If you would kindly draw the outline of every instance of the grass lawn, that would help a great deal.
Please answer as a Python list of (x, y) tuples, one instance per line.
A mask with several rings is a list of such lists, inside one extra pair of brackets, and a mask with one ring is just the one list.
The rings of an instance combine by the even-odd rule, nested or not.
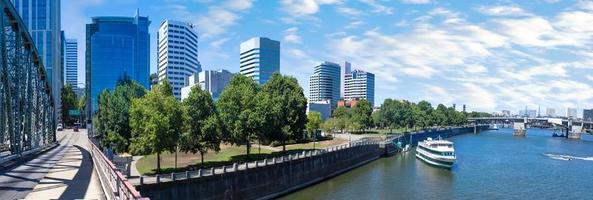
[[(204, 166), (201, 166), (200, 154), (195, 154), (179, 152), (178, 155), (177, 170), (175, 167), (175, 154), (167, 152), (161, 154), (161, 173), (181, 172), (192, 169), (196, 169), (201, 167), (206, 168), (215, 167), (225, 165), (229, 165), (235, 162), (243, 162), (257, 160), (279, 156), (283, 154), (282, 152), (273, 152), (272, 150), (261, 148), (261, 154), (256, 146), (251, 148), (251, 153), (247, 159), (245, 146), (221, 145), (221, 149), (218, 153), (210, 152), (204, 155)], [(154, 174), (156, 170), (157, 157), (155, 153), (151, 155), (145, 156), (136, 162), (136, 167), (140, 174)], [(302, 151), (299, 149), (287, 149), (287, 153), (293, 153), (297, 151)]]
[[(315, 148), (318, 149), (336, 145), (341, 144), (347, 143), (349, 141), (337, 138), (333, 138), (335, 139), (322, 141), (315, 142)], [(286, 149), (289, 150), (298, 150), (313, 149), (313, 142), (308, 142), (310, 143), (294, 144), (290, 145), (286, 145)], [(282, 146), (278, 146), (277, 148), (282, 148)]]

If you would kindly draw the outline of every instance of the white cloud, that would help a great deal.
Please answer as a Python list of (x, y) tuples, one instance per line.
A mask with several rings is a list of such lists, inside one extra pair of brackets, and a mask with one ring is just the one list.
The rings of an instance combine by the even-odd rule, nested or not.
[(482, 13), (487, 15), (498, 16), (527, 16), (531, 14), (529, 13), (520, 7), (516, 6), (512, 6), (510, 5), (508, 6), (484, 6), (477, 8), (478, 11)]
[(301, 37), (298, 34), (298, 28), (296, 27), (292, 27), (287, 29), (284, 31), (284, 41), (290, 43), (300, 44), (302, 41)]
[(215, 36), (226, 32), (228, 27), (234, 25), (239, 18), (237, 14), (222, 8), (214, 7), (209, 9), (208, 13), (204, 16), (200, 17), (195, 23), (202, 29), (201, 35), (206, 38)]
[(394, 8), (392, 7), (386, 6), (380, 3), (375, 0), (358, 0), (368, 5), (372, 8), (373, 8), (372, 12), (390, 15), (394, 13)]
[(411, 4), (426, 4), (431, 3), (431, 0), (401, 0), (402, 3)]
[(226, 7), (230, 8), (228, 9), (239, 10), (246, 10), (251, 8), (253, 4), (253, 0), (227, 0), (225, 3)]
[(593, 76), (591, 75), (585, 75), (585, 78), (589, 80), (589, 81), (593, 81)]
[(223, 44), (227, 42), (227, 41), (231, 39), (232, 38), (226, 37), (228, 38), (223, 38), (210, 42), (210, 46), (211, 46), (216, 49), (220, 49)]
[(282, 0), (281, 3), (284, 11), (290, 15), (293, 16), (297, 17), (301, 17), (316, 14), (319, 10), (321, 5), (330, 4), (336, 4), (342, 2), (339, 0)]
[(344, 6), (340, 6), (336, 8), (336, 11), (341, 14), (352, 17), (359, 17), (363, 15), (364, 13), (361, 11), (357, 9), (349, 7)]

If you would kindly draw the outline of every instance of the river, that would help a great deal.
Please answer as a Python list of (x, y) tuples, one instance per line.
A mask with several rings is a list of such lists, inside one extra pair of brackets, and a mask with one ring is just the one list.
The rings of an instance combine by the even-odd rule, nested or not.
[(356, 169), (285, 196), (281, 199), (423, 199), (593, 199), (593, 136), (584, 135), (582, 141), (551, 137), (552, 131), (540, 129), (529, 129), (526, 137), (512, 137), (512, 129), (488, 130), (478, 134), (466, 134), (447, 139), (454, 142), (457, 158), (455, 165), (451, 170), (432, 167), (414, 157), (414, 151), (379, 159)]

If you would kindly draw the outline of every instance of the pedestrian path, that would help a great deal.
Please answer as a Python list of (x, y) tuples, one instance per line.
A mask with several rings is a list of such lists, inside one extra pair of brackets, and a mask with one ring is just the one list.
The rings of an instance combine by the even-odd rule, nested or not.
[(63, 155), (59, 161), (51, 168), (47, 174), (24, 199), (105, 199), (97, 174), (93, 169), (93, 162), (87, 149), (88, 145), (86, 130), (82, 130), (79, 132), (66, 131), (65, 134), (73, 134), (73, 139), (64, 145), (67, 147), (61, 152)]

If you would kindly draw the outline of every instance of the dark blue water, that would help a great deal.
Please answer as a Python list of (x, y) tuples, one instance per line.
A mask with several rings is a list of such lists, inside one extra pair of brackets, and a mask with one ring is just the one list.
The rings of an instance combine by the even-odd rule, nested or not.
[[(502, 129), (495, 131), (487, 131), (476, 135), (468, 134), (450, 138), (456, 148), (457, 162), (451, 170), (432, 167), (415, 158), (414, 151), (378, 160), (349, 172), (283, 197), (285, 199), (593, 199), (593, 137), (584, 135), (583, 140), (573, 140), (551, 137), (552, 132), (540, 129), (529, 129), (526, 137), (512, 137), (512, 129)], [(566, 155), (575, 156), (572, 160), (555, 159), (543, 154)]]

